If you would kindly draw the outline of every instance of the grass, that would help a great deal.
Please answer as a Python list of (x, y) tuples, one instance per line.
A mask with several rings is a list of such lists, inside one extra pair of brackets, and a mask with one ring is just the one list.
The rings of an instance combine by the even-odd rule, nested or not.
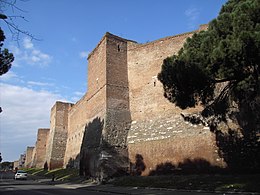
[(156, 176), (140, 177), (128, 176), (115, 179), (112, 184), (119, 186), (128, 186), (143, 187), (166, 188), (178, 189), (187, 190), (194, 190), (217, 191), (233, 191), (238, 192), (236, 191), (243, 192), (245, 191), (250, 192), (260, 192), (260, 175), (171, 175), (167, 176)]
[[(144, 187), (163, 188), (167, 188), (187, 190), (197, 190), (214, 191), (218, 191), (249, 192), (260, 192), (260, 174), (228, 175), (223, 175), (219, 174), (213, 175), (208, 175), (176, 175), (154, 176), (149, 176), (145, 177), (137, 176), (129, 176), (119, 177), (114, 179), (110, 183), (116, 186), (135, 187)], [(82, 182), (82, 178), (78, 174), (78, 169), (56, 169), (49, 171), (42, 169), (31, 168), (26, 170), (28, 173), (33, 175), (48, 178), (52, 178), (54, 173), (55, 180), (63, 181), (67, 181)]]
[(54, 175), (55, 180), (59, 180), (64, 181), (64, 180), (69, 181), (73, 181), (79, 179), (78, 169), (63, 169), (61, 168), (48, 171), (48, 170), (34, 168), (30, 168), (28, 169), (24, 169), (30, 174), (36, 176), (48, 178), (52, 178)]

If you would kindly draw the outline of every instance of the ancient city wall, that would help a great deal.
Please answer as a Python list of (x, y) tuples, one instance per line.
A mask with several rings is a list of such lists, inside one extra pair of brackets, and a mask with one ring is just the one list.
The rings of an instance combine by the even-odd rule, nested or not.
[[(128, 69), (130, 100), (130, 109), (132, 121), (131, 128), (128, 135), (128, 149), (130, 161), (133, 165), (141, 159), (146, 168), (142, 170), (142, 175), (147, 175), (156, 170), (158, 166), (167, 163), (172, 165), (172, 167), (177, 167), (181, 164), (188, 161), (195, 161), (206, 162), (213, 166), (225, 166), (223, 160), (218, 156), (218, 152), (215, 141), (215, 135), (209, 131), (209, 128), (197, 125), (192, 125), (185, 121), (181, 115), (182, 112), (189, 113), (193, 113), (198, 111), (202, 108), (197, 107), (183, 111), (167, 100), (163, 95), (163, 85), (158, 81), (157, 76), (160, 71), (163, 60), (167, 57), (177, 53), (184, 43), (187, 38), (192, 36), (195, 32), (191, 32), (171, 37), (167, 37), (147, 44), (132, 44), (128, 50)], [(205, 29), (206, 26), (201, 27)]]
[(127, 67), (127, 42), (126, 40), (110, 34), (107, 34), (107, 48), (106, 55), (107, 71), (106, 100), (107, 107), (106, 127), (104, 130), (103, 135), (108, 144), (113, 145), (122, 145), (126, 146), (126, 140), (120, 140), (124, 137), (120, 133), (127, 135), (126, 132), (123, 132), (124, 124), (123, 124), (125, 120), (130, 121), (129, 104), (129, 95)]
[(148, 118), (158, 118), (159, 115), (166, 112), (173, 113), (171, 112), (178, 113), (181, 111), (175, 105), (169, 102), (164, 98), (162, 84), (158, 81), (157, 76), (161, 69), (162, 64), (164, 59), (172, 55), (177, 53), (184, 43), (188, 37), (192, 36), (194, 32), (184, 34), (157, 40), (153, 42), (145, 44), (141, 44), (133, 45), (129, 47), (128, 54), (128, 70), (130, 98), (130, 108), (132, 120), (144, 120)]
[(30, 167), (35, 167), (36, 165), (36, 150), (37, 140), (36, 142), (32, 152), (32, 159)]
[(52, 107), (51, 111), (50, 134), (49, 132), (48, 144), (46, 150), (46, 159), (47, 165), (49, 170), (57, 168), (63, 167), (65, 151), (66, 149), (67, 138), (68, 130), (68, 113), (71, 108), (73, 104), (60, 102), (56, 102), (54, 106)]
[(30, 168), (32, 163), (33, 157), (33, 155), (34, 147), (27, 147), (26, 154), (25, 166), (26, 168)]
[[(99, 164), (103, 154), (113, 156), (110, 165), (119, 162), (119, 164), (113, 167), (109, 166), (109, 172), (114, 172), (117, 167), (128, 167), (128, 161), (124, 160), (128, 158), (126, 140), (130, 122), (128, 81), (127, 66), (127, 40), (121, 38), (108, 33), (107, 32), (98, 45), (89, 56), (88, 77), (88, 92), (82, 99), (73, 106), (69, 113), (69, 129), (65, 163), (69, 165), (72, 163), (74, 167), (78, 166), (83, 174), (94, 176), (98, 171)], [(73, 142), (78, 136), (78, 143)], [(124, 158), (120, 158), (123, 154)]]
[(34, 164), (36, 168), (44, 168), (44, 165), (46, 161), (46, 147), (49, 134), (50, 130), (51, 129), (41, 128), (43, 129), (38, 129), (37, 138), (35, 149), (35, 156), (33, 164)]
[(106, 37), (107, 37), (106, 65), (107, 69), (106, 74), (107, 79), (106, 92), (107, 90), (106, 99), (106, 110), (105, 127), (102, 133), (103, 142), (102, 143), (102, 154), (101, 161), (104, 157), (106, 160), (106, 165), (103, 167), (105, 174), (111, 175), (115, 174), (119, 171), (126, 171), (128, 166), (128, 156), (127, 145), (126, 141), (130, 123), (131, 119), (129, 109), (129, 89), (128, 85), (127, 52), (127, 45), (129, 41), (111, 34), (107, 33)]
[[(107, 32), (97, 46), (90, 54), (88, 58), (88, 92), (74, 105), (63, 103), (56, 103), (51, 112), (51, 124), (50, 137), (47, 141), (48, 131), (38, 131), (36, 146), (32, 153), (33, 163), (36, 167), (43, 167), (45, 157), (44, 146), (46, 150), (46, 139), (48, 144), (46, 159), (50, 168), (61, 166), (64, 157), (63, 166), (79, 168), (81, 174), (94, 177), (101, 173), (111, 175), (128, 170), (144, 175), (154, 174), (159, 171), (165, 166), (169, 169), (181, 169), (194, 164), (195, 168), (224, 167), (226, 163), (219, 156), (215, 136), (207, 127), (200, 125), (193, 125), (183, 120), (181, 113), (195, 113), (203, 109), (198, 107), (182, 110), (171, 103), (163, 96), (163, 87), (157, 77), (164, 59), (177, 53), (188, 37), (192, 36), (196, 31), (168, 37), (144, 44), (139, 44), (133, 41), (127, 40), (111, 34)], [(201, 26), (199, 30), (205, 30), (207, 26)]]
[(14, 166), (13, 164), (14, 171), (17, 167), (18, 170), (19, 166), (19, 160), (15, 160), (17, 161), (14, 161)]
[(75, 167), (80, 168), (80, 158), (85, 158), (86, 142), (86, 134), (90, 137), (92, 136), (89, 134), (94, 134), (98, 135), (99, 133), (95, 132), (95, 129), (92, 129), (91, 132), (86, 130), (94, 123), (96, 124), (97, 120), (104, 121), (105, 112), (106, 108), (106, 73), (106, 37), (104, 36), (98, 45), (94, 50), (89, 56), (88, 61), (89, 61), (88, 68), (88, 92), (83, 96), (81, 100), (76, 103), (72, 108), (69, 113), (68, 124), (69, 125), (67, 145), (66, 149), (64, 162), (64, 166), (71, 166)]
[[(103, 172), (109, 172), (108, 174), (115, 172), (118, 167), (122, 167), (125, 162), (122, 158), (118, 159), (119, 153), (124, 155), (126, 158), (126, 152), (115, 148), (123, 143), (126, 147), (126, 132), (121, 130), (126, 126), (125, 119), (129, 120), (129, 112), (127, 66), (127, 42), (122, 38), (106, 33), (99, 44), (89, 56), (89, 77), (90, 85), (88, 93), (92, 94), (94, 89), (98, 89), (96, 93), (89, 101), (90, 114), (87, 116), (93, 120), (89, 120), (86, 126), (81, 149), (81, 164), (80, 169), (83, 174), (96, 177), (101, 172), (100, 167), (103, 156), (109, 156), (113, 158), (107, 159), (107, 166), (103, 166)], [(124, 132), (124, 141), (120, 138), (123, 138), (122, 132)]]

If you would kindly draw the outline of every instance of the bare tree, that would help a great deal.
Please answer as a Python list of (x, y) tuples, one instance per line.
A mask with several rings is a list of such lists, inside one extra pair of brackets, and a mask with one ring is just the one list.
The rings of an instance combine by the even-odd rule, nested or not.
[[(12, 39), (18, 42), (19, 42), (21, 33), (22, 34), (25, 35), (32, 39), (37, 40), (39, 40), (34, 35), (27, 31), (23, 29), (14, 21), (20, 19), (28, 22), (24, 16), (22, 14), (27, 12), (17, 6), (17, 0), (0, 0), (0, 19), (4, 22), (11, 33), (12, 35)], [(9, 11), (10, 9), (12, 14), (14, 15), (4, 14)], [(19, 0), (25, 2), (27, 1), (25, 0)]]

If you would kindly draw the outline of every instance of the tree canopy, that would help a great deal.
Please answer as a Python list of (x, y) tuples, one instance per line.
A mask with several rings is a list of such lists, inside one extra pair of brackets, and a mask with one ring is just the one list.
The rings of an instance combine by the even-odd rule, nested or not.
[[(260, 0), (229, 0), (222, 8), (217, 18), (210, 22), (208, 26), (208, 30), (196, 33), (190, 38), (188, 38), (182, 49), (175, 55), (164, 60), (161, 71), (158, 75), (159, 80), (163, 83), (165, 95), (170, 101), (176, 103), (176, 105), (184, 109), (188, 107), (192, 107), (199, 103), (216, 114), (225, 112), (230, 105), (228, 103), (230, 100), (239, 104), (247, 102), (253, 110), (260, 107), (260, 78), (259, 74), (260, 58)], [(221, 90), (216, 97), (216, 86), (223, 82)]]
[(14, 62), (14, 57), (12, 53), (9, 53), (8, 49), (4, 48), (3, 50), (2, 46), (3, 48), (3, 42), (5, 39), (4, 33), (0, 27), (0, 76), (6, 73), (11, 67), (13, 60)]

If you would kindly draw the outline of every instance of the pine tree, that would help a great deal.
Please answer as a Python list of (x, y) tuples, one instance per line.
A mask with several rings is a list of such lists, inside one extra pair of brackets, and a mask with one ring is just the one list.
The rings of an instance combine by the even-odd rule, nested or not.
[(3, 42), (5, 39), (4, 33), (0, 27), (0, 76), (6, 73), (11, 67), (13, 60), (14, 62), (14, 57), (12, 53), (9, 53), (8, 49), (4, 48), (3, 50), (2, 46), (3, 48)]
[[(194, 34), (192, 38), (188, 38), (182, 49), (179, 51), (178, 55), (174, 55), (164, 60), (161, 71), (158, 76), (159, 80), (163, 83), (165, 95), (170, 101), (182, 108), (192, 107), (199, 103), (206, 107), (217, 103), (217, 101), (227, 100), (227, 97), (238, 103), (245, 102), (254, 102), (259, 101), (260, 89), (260, 78), (259, 74), (260, 64), (260, 1), (256, 0), (230, 0), (222, 8), (218, 17), (209, 23), (208, 30)], [(224, 83), (227, 85), (221, 92), (218, 97), (214, 97), (214, 91), (217, 83)]]

